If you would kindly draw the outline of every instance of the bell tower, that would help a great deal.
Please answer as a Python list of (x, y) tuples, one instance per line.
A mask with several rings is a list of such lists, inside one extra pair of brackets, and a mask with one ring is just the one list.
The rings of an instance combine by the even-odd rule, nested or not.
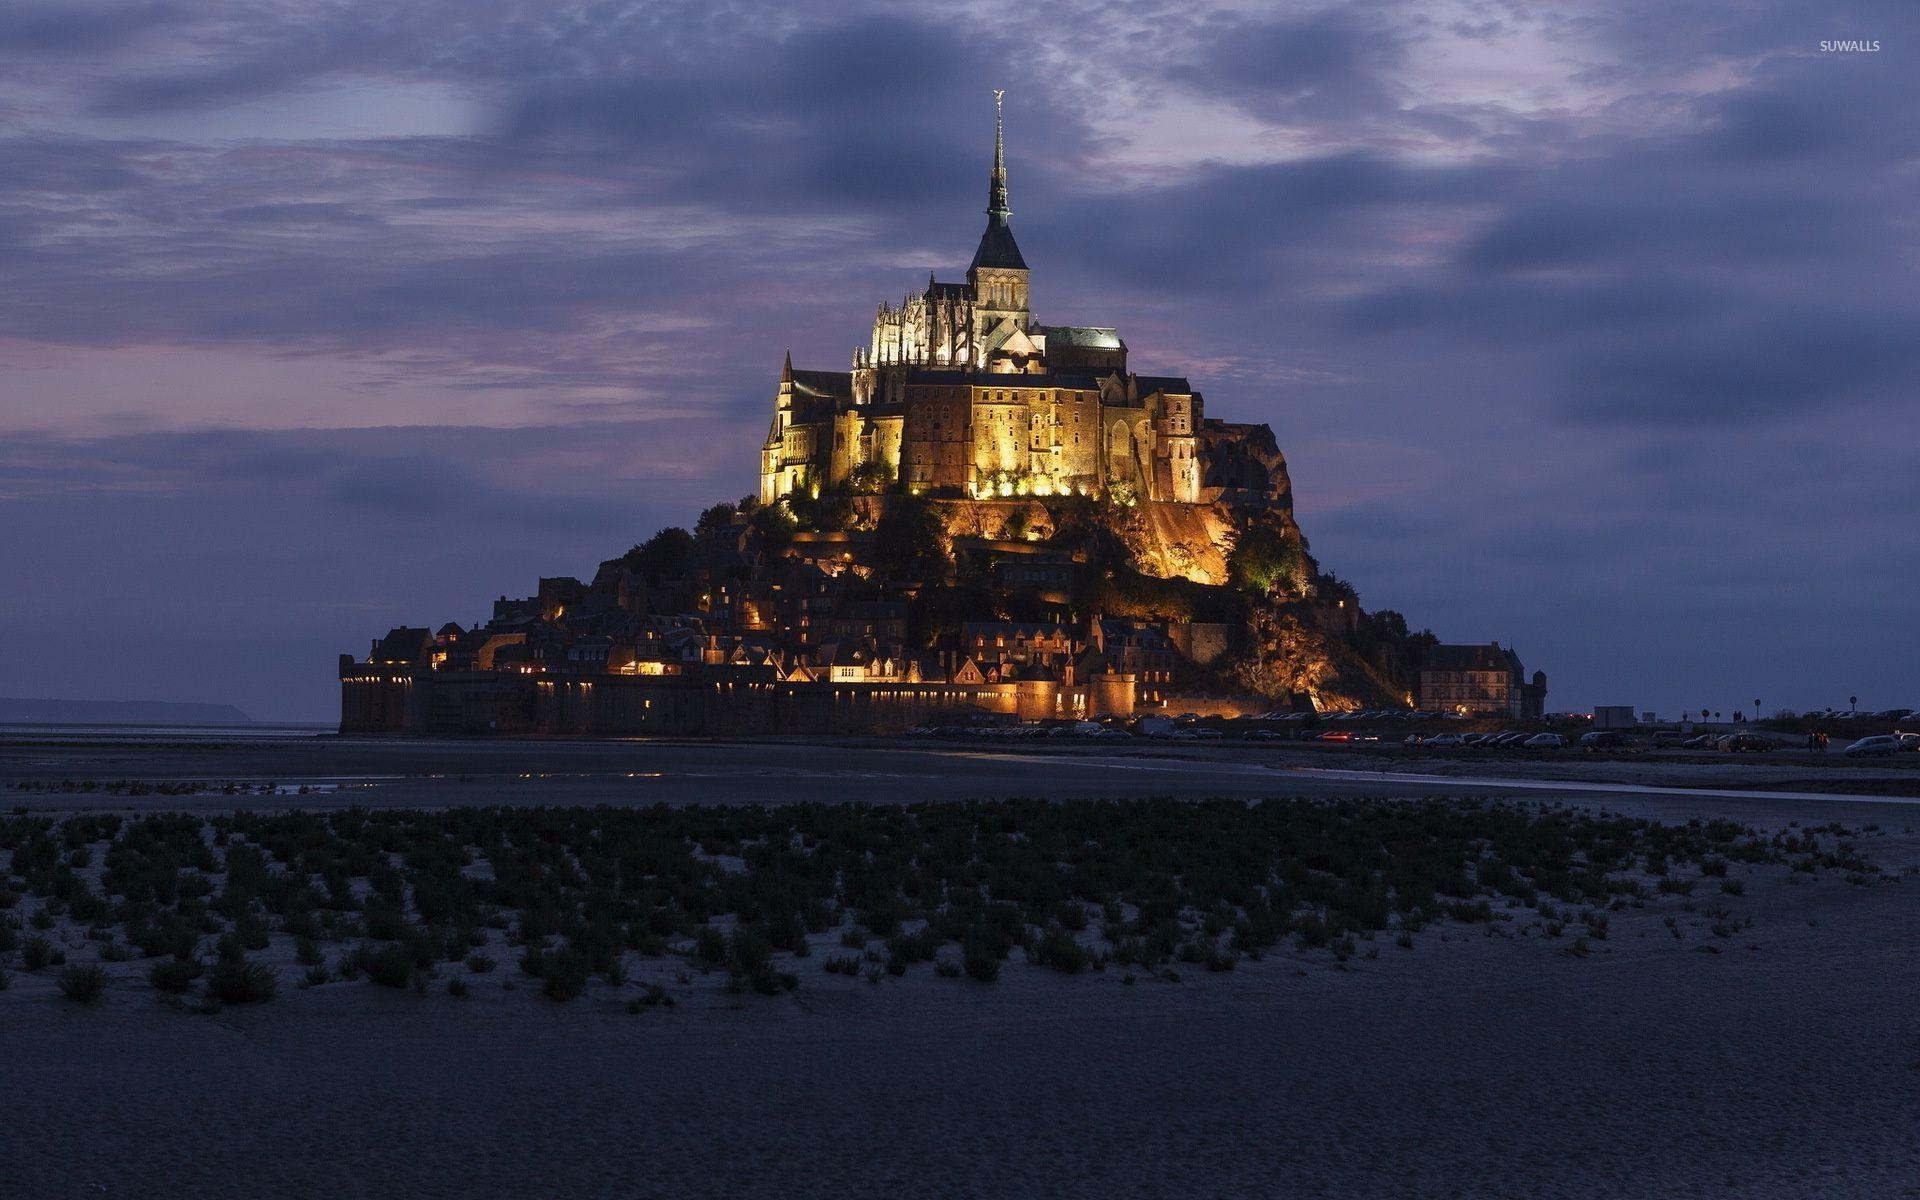
[(975, 343), (987, 357), (1015, 330), (1024, 330), (1028, 320), (1029, 271), (1011, 229), (1004, 150), (1003, 90), (995, 90), (996, 119), (994, 161), (990, 179), (988, 222), (968, 270), (968, 279), (974, 291)]

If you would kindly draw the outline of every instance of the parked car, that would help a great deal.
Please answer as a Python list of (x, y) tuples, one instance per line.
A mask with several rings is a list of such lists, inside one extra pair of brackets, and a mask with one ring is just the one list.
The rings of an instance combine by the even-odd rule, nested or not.
[(1327, 742), (1351, 742), (1354, 736), (1350, 731), (1340, 730), (1329, 730), (1319, 734), (1316, 740)]
[(1894, 736), (1900, 744), (1900, 750), (1906, 752), (1920, 752), (1920, 732), (1897, 732)]
[(1718, 740), (1720, 735), (1708, 733), (1697, 735), (1688, 739), (1683, 744), (1683, 748), (1692, 749), (1711, 749)]
[(1731, 753), (1756, 752), (1770, 752), (1776, 748), (1776, 744), (1773, 740), (1747, 731), (1724, 736), (1717, 745), (1720, 750)]
[(1589, 752), (1598, 752), (1603, 750), (1624, 748), (1629, 744), (1627, 737), (1615, 730), (1594, 730), (1581, 735), (1577, 743), (1582, 750)]
[(1658, 748), (1673, 748), (1685, 746), (1691, 739), (1686, 735), (1677, 731), (1661, 730), (1652, 734), (1651, 739), (1652, 745)]
[(1886, 735), (1875, 735), (1856, 740), (1845, 748), (1844, 754), (1850, 757), (1890, 756), (1900, 751), (1900, 742), (1898, 738)]
[(1461, 735), (1450, 734), (1441, 734), (1427, 739), (1423, 744), (1426, 748), (1445, 749), (1460, 748), (1465, 744)]
[(1245, 734), (1244, 740), (1261, 742), (1285, 740), (1284, 735), (1276, 731), (1264, 729), (1254, 729)]
[(1558, 749), (1565, 748), (1567, 744), (1565, 737), (1558, 733), (1544, 732), (1529, 737), (1521, 744), (1528, 749)]

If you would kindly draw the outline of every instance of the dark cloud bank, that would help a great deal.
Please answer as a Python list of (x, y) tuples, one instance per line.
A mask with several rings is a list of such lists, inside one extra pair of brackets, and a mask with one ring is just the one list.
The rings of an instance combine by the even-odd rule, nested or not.
[[(747, 491), (780, 349), (824, 367), (841, 363), (876, 301), (963, 266), (983, 200), (988, 86), (1009, 86), (1014, 209), (1044, 318), (1121, 323), (1139, 361), (1194, 373), (1216, 412), (1273, 422), (1289, 454), (1315, 550), (1364, 593), (1453, 639), (1509, 638), (1555, 677), (1555, 704), (1834, 703), (1849, 694), (1911, 705), (1920, 634), (1907, 614), (1920, 576), (1920, 453), (1911, 432), (1920, 367), (1912, 183), (1920, 142), (1910, 9), (1860, 3), (1812, 17), (1795, 6), (1489, 7), (1478, 24), (1448, 26), (1411, 4), (1297, 11), (1267, 19), (1151, 4), (967, 11), (792, 5), (26, 5), (1, 13), (0, 303), (0, 360), (157, 347), (372, 364), (394, 428), (286, 429), (263, 394), (258, 429), (209, 429), (191, 396), (143, 418), (172, 432), (67, 428), (30, 370), (0, 367), (0, 547), (8, 618), (62, 636), (31, 639), (19, 666), (47, 694), (227, 699), (268, 715), (325, 716), (331, 658), (392, 622), (479, 618), (491, 596), (591, 564), (704, 501)], [(460, 132), (313, 136), (271, 114), (359, 89), (400, 107), (454, 94), (467, 115)], [(1528, 106), (1466, 67), (1435, 75), (1438, 46), (1491, 54), (1522, 27), (1564, 96)], [(1194, 158), (1151, 115), (1247, 124), (1262, 152)], [(420, 394), (447, 391), (508, 400), (512, 429), (466, 429), (422, 414)], [(1819, 38), (1883, 37), (1880, 55), (1819, 55)]]

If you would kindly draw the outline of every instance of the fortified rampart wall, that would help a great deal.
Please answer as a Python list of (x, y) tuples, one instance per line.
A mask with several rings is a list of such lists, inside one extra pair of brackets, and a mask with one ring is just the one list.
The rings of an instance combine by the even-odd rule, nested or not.
[(1066, 686), (1047, 680), (987, 684), (777, 681), (767, 669), (693, 666), (682, 676), (578, 676), (385, 668), (356, 663), (342, 669), (341, 733), (725, 736), (892, 733), (961, 711), (1014, 715), (1026, 720), (1132, 712), (1134, 677), (1102, 674), (1089, 684)]

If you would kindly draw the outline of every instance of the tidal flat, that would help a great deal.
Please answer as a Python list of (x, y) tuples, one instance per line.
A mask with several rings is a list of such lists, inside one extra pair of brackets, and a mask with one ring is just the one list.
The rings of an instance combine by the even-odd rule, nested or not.
[[(1, 747), (7, 983), (0, 1000), (8, 1195), (1268, 1195), (1386, 1196), (1911, 1195), (1920, 1177), (1920, 1044), (1910, 1001), (1920, 980), (1910, 894), (1920, 859), (1910, 803), (1688, 793), (1405, 795), (1410, 786), (1303, 777), (1245, 758), (1017, 756), (896, 749), (519, 745), (434, 746), (153, 749)], [(62, 977), (91, 966), (106, 978), (94, 995), (68, 995)]]

